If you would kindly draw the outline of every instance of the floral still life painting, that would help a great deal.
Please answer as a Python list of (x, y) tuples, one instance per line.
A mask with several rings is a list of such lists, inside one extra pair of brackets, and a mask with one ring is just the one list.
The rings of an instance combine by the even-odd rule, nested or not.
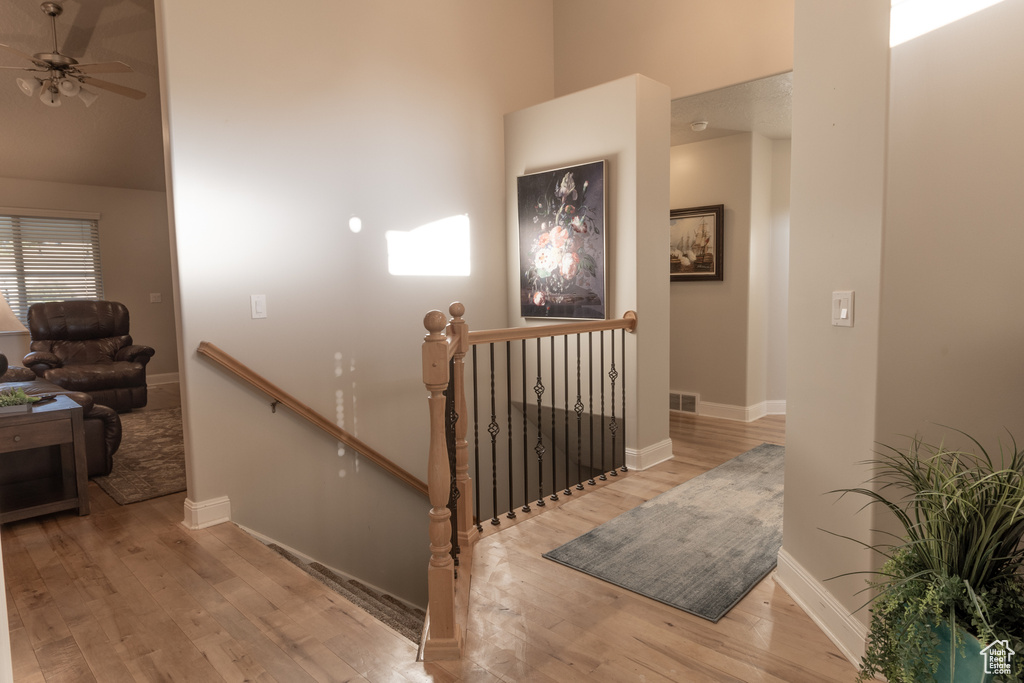
[(596, 162), (521, 176), (518, 181), (521, 316), (526, 317), (605, 319), (605, 161)]

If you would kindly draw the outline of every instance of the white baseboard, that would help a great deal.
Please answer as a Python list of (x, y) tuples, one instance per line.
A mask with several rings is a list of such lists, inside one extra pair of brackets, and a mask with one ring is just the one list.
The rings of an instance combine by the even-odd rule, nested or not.
[(673, 456), (671, 438), (638, 450), (629, 448), (625, 448), (625, 463), (628, 468), (634, 470), (644, 470), (672, 458)]
[(165, 373), (148, 375), (146, 379), (147, 381), (147, 385), (155, 385), (175, 383), (179, 382), (179, 373), (176, 372), (172, 373)]
[(844, 606), (815, 578), (808, 573), (783, 547), (778, 554), (778, 565), (773, 578), (811, 618), (840, 650), (854, 666), (859, 668), (861, 659), (865, 651), (868, 629), (865, 625), (850, 614), (848, 609)]
[(198, 502), (186, 498), (184, 504), (184, 514), (183, 525), (192, 530), (202, 529), (222, 523), (230, 521), (230, 502), (227, 496)]
[(780, 401), (764, 401), (751, 406), (738, 406), (700, 401), (698, 413), (700, 415), (745, 422), (751, 422), (767, 415), (785, 414), (785, 400)]

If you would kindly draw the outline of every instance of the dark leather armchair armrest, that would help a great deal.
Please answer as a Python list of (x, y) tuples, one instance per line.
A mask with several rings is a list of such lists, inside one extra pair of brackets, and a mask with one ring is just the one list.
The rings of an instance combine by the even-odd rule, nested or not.
[(62, 361), (53, 353), (41, 351), (35, 351), (27, 354), (24, 359), (23, 363), (40, 377), (47, 369), (63, 367)]
[(115, 355), (114, 360), (119, 361), (139, 362), (144, 366), (148, 363), (149, 359), (155, 354), (155, 349), (147, 346), (134, 344), (120, 348)]
[[(94, 404), (88, 411), (82, 411), (91, 418), (104, 420), (104, 438), (107, 448), (107, 466), (106, 471), (109, 472), (112, 462), (112, 456), (119, 448), (122, 438), (122, 427), (120, 419), (116, 411), (106, 406), (98, 404)], [(78, 397), (74, 397), (76, 401)]]

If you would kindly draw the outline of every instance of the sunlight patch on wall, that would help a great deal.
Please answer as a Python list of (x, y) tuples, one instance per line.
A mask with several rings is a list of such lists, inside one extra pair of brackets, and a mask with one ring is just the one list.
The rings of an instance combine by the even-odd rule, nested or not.
[(892, 0), (890, 27), (890, 48), (920, 36), (1001, 2), (1003, 0)]
[(410, 231), (386, 231), (385, 236), (387, 241), (389, 274), (399, 276), (470, 276), (470, 224), (468, 215), (456, 215), (420, 226)]

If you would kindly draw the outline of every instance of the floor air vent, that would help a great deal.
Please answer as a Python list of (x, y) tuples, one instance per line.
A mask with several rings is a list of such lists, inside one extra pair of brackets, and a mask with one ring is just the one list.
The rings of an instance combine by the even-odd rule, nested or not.
[(669, 407), (670, 411), (684, 412), (689, 413), (697, 413), (697, 408), (698, 396), (694, 394), (689, 394), (678, 392), (670, 392), (669, 399)]

